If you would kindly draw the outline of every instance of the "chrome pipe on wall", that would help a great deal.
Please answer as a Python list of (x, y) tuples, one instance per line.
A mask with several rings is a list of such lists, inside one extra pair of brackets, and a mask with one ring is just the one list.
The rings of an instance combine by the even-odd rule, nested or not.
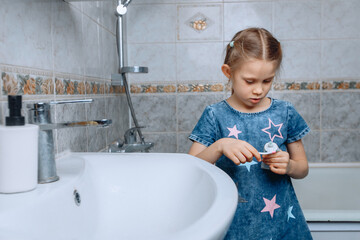
[(130, 110), (133, 121), (136, 129), (140, 138), (142, 144), (145, 144), (145, 140), (138, 122), (136, 117), (132, 102), (130, 95), (130, 90), (129, 85), (126, 78), (126, 73), (130, 72), (135, 73), (147, 73), (148, 71), (146, 67), (124, 67), (124, 28), (124, 24), (123, 17), (127, 11), (127, 6), (130, 4), (131, 0), (122, 1), (118, 0), (118, 4), (115, 15), (117, 16), (116, 37), (117, 48), (119, 63), (119, 67), (118, 71), (121, 75), (121, 79), (125, 89), (127, 100)]

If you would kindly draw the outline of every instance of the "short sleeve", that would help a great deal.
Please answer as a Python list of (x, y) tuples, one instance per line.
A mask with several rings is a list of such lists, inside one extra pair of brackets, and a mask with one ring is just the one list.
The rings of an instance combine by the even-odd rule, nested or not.
[(193, 130), (189, 137), (190, 140), (198, 142), (208, 147), (216, 141), (216, 132), (215, 119), (214, 114), (211, 107), (207, 106), (202, 114), (202, 115)]
[(300, 114), (299, 114), (291, 103), (288, 103), (288, 123), (287, 144), (290, 143), (297, 141), (303, 138), (306, 134), (310, 132), (310, 129), (305, 121)]

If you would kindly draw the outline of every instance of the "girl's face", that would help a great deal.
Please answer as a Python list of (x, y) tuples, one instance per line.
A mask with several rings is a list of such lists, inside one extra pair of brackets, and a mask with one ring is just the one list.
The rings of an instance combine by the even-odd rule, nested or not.
[(236, 106), (242, 110), (249, 111), (254, 111), (261, 110), (267, 107), (269, 102), (266, 97), (271, 88), (272, 83), (276, 72), (276, 67), (277, 65), (275, 61), (271, 61), (259, 60), (255, 59), (243, 63), (239, 68), (232, 72), (229, 67), (227, 70), (228, 65), (223, 65), (222, 69), (225, 75), (231, 79), (233, 87), (233, 93), (229, 100), (236, 104)]

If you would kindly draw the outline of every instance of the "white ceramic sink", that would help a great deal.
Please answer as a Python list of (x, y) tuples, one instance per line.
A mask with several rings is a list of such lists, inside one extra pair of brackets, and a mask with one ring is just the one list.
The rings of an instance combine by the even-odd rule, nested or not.
[[(147, 239), (165, 240), (176, 239), (222, 239), (231, 223), (236, 208), (238, 195), (236, 187), (231, 179), (222, 171), (216, 167), (204, 161), (186, 154), (136, 153), (75, 153), (57, 161), (57, 167), (60, 180), (54, 183), (38, 185), (37, 189), (27, 193), (9, 194), (0, 194), (0, 240), (41, 239), (61, 240), (120, 239)], [(82, 201), (78, 207), (74, 199), (75, 194)]]

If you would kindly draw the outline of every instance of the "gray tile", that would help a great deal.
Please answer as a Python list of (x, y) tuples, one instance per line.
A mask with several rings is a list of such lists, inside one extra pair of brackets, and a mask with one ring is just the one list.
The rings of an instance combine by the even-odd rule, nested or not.
[(99, 78), (103, 77), (103, 66), (101, 65), (100, 46), (99, 31), (100, 26), (91, 19), (84, 15), (83, 20), (84, 29), (87, 29), (83, 33), (83, 37), (84, 57), (84, 72), (85, 76), (99, 77)]
[(360, 25), (358, 24), (360, 21), (360, 15), (358, 14), (360, 11), (360, 2), (357, 0), (350, 0), (346, 1), (340, 0), (334, 0), (330, 1), (323, 1), (323, 15), (321, 20), (322, 32), (322, 38), (360, 38)]
[(202, 43), (180, 43), (176, 44), (177, 68), (177, 80), (181, 82), (188, 81), (202, 81), (211, 82), (209, 81), (217, 82), (222, 79), (223, 75), (221, 71), (221, 66), (223, 63), (223, 52), (224, 54), (223, 44), (220, 42), (206, 42)]
[(129, 115), (126, 101), (125, 97), (121, 95), (119, 96), (110, 97), (105, 99), (106, 103), (106, 118), (112, 120), (113, 124), (107, 128), (108, 132), (107, 139), (107, 144), (109, 144), (114, 141), (120, 138), (123, 140), (123, 136), (125, 131), (125, 129), (127, 129), (129, 125)]
[(89, 134), (88, 141), (88, 152), (97, 152), (103, 149), (107, 146), (106, 137), (107, 137), (108, 129), (106, 128), (100, 128), (92, 127), (88, 127), (88, 136)]
[(291, 102), (299, 113), (304, 119), (312, 130), (320, 130), (320, 93), (303, 93), (305, 92), (300, 93), (288, 92), (287, 93), (275, 91), (271, 93), (272, 97), (284, 100)]
[(336, 39), (334, 40), (322, 40), (321, 45), (321, 54), (322, 52), (321, 61), (321, 78), (345, 78), (347, 77), (352, 78), (358, 78), (360, 75), (360, 58), (358, 57), (360, 54), (360, 39)]
[(53, 45), (54, 67), (58, 72), (61, 72), (77, 74), (84, 74), (84, 52), (82, 30), (82, 15), (79, 10), (72, 6), (66, 3), (58, 1), (54, 1), (52, 4), (52, 33)]
[(274, 32), (278, 38), (283, 39), (312, 39), (320, 37), (321, 15), (321, 1), (275, 1), (274, 6), (275, 11), (274, 14)]
[(178, 141), (178, 145), (177, 152), (180, 153), (188, 153), (192, 144), (192, 141), (188, 139), (189, 134), (190, 136), (190, 131), (189, 133), (178, 133), (177, 135)]
[(360, 123), (359, 119), (360, 113), (360, 92), (324, 92), (322, 96), (322, 100), (321, 105), (322, 109), (321, 113), (322, 117), (322, 129), (360, 129)]
[(55, 134), (56, 138), (57, 154), (59, 154), (65, 151), (78, 152), (86, 152), (87, 150), (87, 136), (88, 136), (86, 127), (79, 127), (77, 128), (57, 129)]
[(292, 40), (290, 41), (281, 41), (284, 54), (280, 71), (280, 78), (284, 79), (296, 81), (302, 81), (306, 78), (306, 81), (316, 81), (319, 79), (321, 72), (321, 41), (315, 40)]
[(100, 28), (100, 60), (102, 68), (102, 76), (106, 79), (111, 79), (111, 74), (113, 73), (117, 73), (118, 71), (118, 61), (116, 43), (116, 39), (113, 33), (111, 33), (107, 30), (103, 28)]
[[(0, 10), (1, 22), (0, 28), (1, 36), (0, 53), (1, 63), (4, 63), (12, 65), (23, 66), (53, 70), (52, 36), (52, 16), (54, 15), (51, 9), (54, 1), (1, 1), (1, 6)], [(66, 3), (58, 1), (60, 5), (67, 5)], [(66, 51), (63, 44), (63, 51)], [(27, 13), (25, 14), (18, 14), (20, 13)]]
[[(88, 127), (88, 151), (91, 152), (96, 152), (104, 148), (107, 144), (106, 140), (107, 134), (107, 128), (92, 127)], [(104, 98), (94, 98), (94, 102), (89, 104), (84, 105), (86, 109), (87, 119), (88, 121), (93, 120), (99, 120), (104, 119), (106, 118), (105, 113), (105, 102), (106, 102)]]
[(100, 11), (101, 11), (100, 22), (100, 24), (113, 33), (115, 33), (116, 29), (116, 23), (115, 19), (116, 17), (114, 14), (114, 9), (115, 9), (117, 5), (116, 0), (114, 1), (104, 1), (99, 4), (102, 4)]
[(175, 33), (176, 29), (176, 6), (173, 4), (163, 4), (155, 5), (151, 4), (149, 5), (133, 5), (128, 8), (127, 19), (126, 23), (127, 25), (127, 40), (129, 43), (160, 42), (174, 42), (176, 35)]
[(67, 122), (82, 121), (86, 121), (86, 116), (85, 105), (90, 103), (71, 103), (67, 104), (58, 104), (53, 107), (54, 106), (50, 107), (55, 109), (55, 122), (58, 123)]
[(127, 75), (129, 82), (134, 83), (138, 82), (145, 83), (149, 83), (161, 81), (162, 82), (176, 82), (176, 47), (175, 43), (152, 43), (150, 44), (128, 44), (128, 64), (131, 66), (145, 66), (149, 68), (149, 72), (146, 74), (129, 74)]
[(176, 133), (144, 133), (144, 135), (146, 142), (152, 142), (155, 144), (153, 148), (149, 151), (151, 152), (155, 152), (172, 153), (176, 153), (177, 147), (177, 140)]
[(322, 162), (354, 162), (359, 161), (360, 157), (360, 130), (354, 131), (347, 131), (321, 131), (321, 157)]
[(85, 105), (87, 120), (95, 120), (104, 119), (105, 117), (105, 99), (103, 98), (93, 98), (94, 101), (91, 103), (85, 104)]
[(192, 131), (203, 112), (206, 106), (217, 102), (216, 94), (186, 94), (180, 95), (179, 93), (177, 100), (177, 105), (178, 127), (178, 131)]
[(112, 121), (112, 125), (108, 127), (107, 143), (110, 143), (117, 139), (119, 139), (121, 136), (119, 124), (121, 117), (120, 111), (118, 111), (114, 110), (120, 107), (120, 99), (115, 97), (110, 97), (105, 99), (106, 103), (106, 118), (111, 119)]
[(133, 104), (138, 121), (140, 125), (145, 127), (144, 132), (176, 132), (176, 95), (173, 94), (169, 95), (159, 95), (132, 95)]
[(128, 102), (127, 101), (126, 96), (125, 94), (121, 94), (119, 97), (118, 95), (120, 103), (119, 110), (115, 110), (115, 111), (119, 111), (119, 113), (121, 117), (119, 120), (119, 131), (122, 136), (123, 136), (126, 130), (129, 129), (130, 124), (129, 126), (130, 119), (132, 122), (131, 116), (129, 112)]
[(249, 27), (262, 27), (272, 32), (272, 14), (272, 2), (240, 2), (238, 3), (224, 3), (224, 36), (226, 41), (230, 41), (236, 32)]
[[(88, 136), (86, 127), (75, 127), (71, 128), (58, 129), (53, 130), (54, 136), (54, 143), (57, 149), (57, 155), (67, 150), (75, 152), (87, 152), (87, 136)], [(52, 111), (55, 111), (55, 114), (53, 114), (52, 119), (53, 123), (61, 123), (79, 121), (86, 121), (85, 104), (83, 103), (77, 103), (75, 104), (59, 104), (52, 107)]]
[(320, 156), (320, 131), (312, 131), (306, 135), (302, 140), (304, 145), (305, 150), (308, 161), (309, 162), (319, 162), (321, 161)]
[(102, 12), (101, 10), (102, 6), (102, 2), (96, 1), (83, 1), (81, 5), (82, 12), (84, 13), (85, 17), (91, 16), (92, 19), (97, 23), (99, 23), (102, 16)]

